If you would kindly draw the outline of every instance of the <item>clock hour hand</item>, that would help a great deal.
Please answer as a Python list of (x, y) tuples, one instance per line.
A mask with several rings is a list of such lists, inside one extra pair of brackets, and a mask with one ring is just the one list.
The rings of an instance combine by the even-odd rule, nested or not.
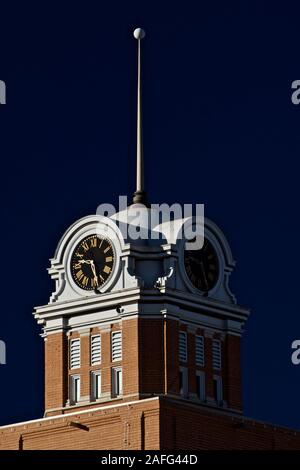
[(94, 278), (94, 282), (97, 287), (98, 285), (98, 277), (97, 277), (95, 265), (93, 260), (80, 260), (79, 263), (83, 264), (87, 264), (91, 266), (91, 268)]
[(79, 264), (83, 264), (94, 265), (94, 261), (92, 260), (85, 260), (83, 259), (78, 261)]

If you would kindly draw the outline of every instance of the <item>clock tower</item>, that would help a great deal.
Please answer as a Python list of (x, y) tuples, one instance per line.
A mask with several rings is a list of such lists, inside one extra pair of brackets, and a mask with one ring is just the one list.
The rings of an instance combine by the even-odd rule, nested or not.
[[(57, 284), (48, 304), (35, 309), (35, 317), (42, 327), (45, 344), (45, 417), (106, 404), (162, 396), (199, 405), (240, 413), (242, 409), (240, 375), (240, 337), (249, 312), (239, 306), (229, 288), (229, 277), (234, 265), (230, 248), (221, 230), (210, 220), (205, 220), (205, 241), (202, 250), (185, 250), (186, 239), (167, 239), (161, 224), (157, 228), (163, 239), (133, 240), (120, 229), (125, 217), (129, 218), (138, 207), (134, 205), (111, 218), (94, 215), (79, 220), (64, 233), (48, 271)], [(150, 209), (140, 206), (139, 212), (149, 217)], [(173, 224), (183, 222), (176, 219)]]
[[(286, 430), (242, 417), (240, 342), (249, 311), (238, 304), (228, 284), (235, 264), (229, 244), (220, 227), (207, 218), (176, 213), (164, 204), (155, 207), (148, 204), (144, 187), (141, 112), (141, 41), (146, 34), (140, 28), (133, 33), (138, 43), (137, 136), (137, 177), (133, 203), (117, 212), (104, 215), (100, 212), (77, 221), (62, 235), (48, 271), (55, 284), (48, 303), (35, 308), (34, 315), (41, 328), (45, 349), (45, 418), (0, 428), (0, 449), (187, 449), (253, 449), (300, 448), (300, 434), (290, 430)], [(192, 234), (197, 233), (196, 246)]]
[[(192, 229), (196, 224), (196, 217), (177, 217), (168, 220), (168, 230), (165, 221), (152, 227), (152, 218), (159, 220), (159, 208), (148, 207), (144, 188), (141, 120), (141, 40), (144, 36), (143, 30), (137, 29), (134, 34), (138, 42), (137, 131), (137, 186), (132, 205), (108, 218), (98, 214), (86, 217), (74, 223), (63, 236), (52, 259), (49, 273), (55, 281), (55, 288), (48, 304), (35, 309), (35, 318), (42, 327), (45, 344), (45, 417), (153, 397), (159, 397), (204, 408), (218, 409), (230, 413), (242, 413), (240, 373), (240, 338), (249, 312), (238, 305), (229, 287), (229, 277), (234, 267), (234, 262), (228, 242), (219, 227), (209, 219), (205, 220), (203, 248), (187, 249), (188, 240), (181, 236), (188, 224)], [(144, 237), (136, 237), (136, 227), (145, 232), (145, 224), (151, 228)]]

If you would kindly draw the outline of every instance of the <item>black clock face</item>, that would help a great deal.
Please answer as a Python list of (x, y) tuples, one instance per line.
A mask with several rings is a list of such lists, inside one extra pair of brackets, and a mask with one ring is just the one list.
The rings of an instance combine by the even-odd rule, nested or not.
[(85, 290), (93, 290), (104, 285), (110, 277), (115, 263), (115, 255), (113, 245), (109, 239), (96, 235), (92, 235), (85, 238), (76, 246), (71, 259), (71, 271), (73, 279), (79, 287)]
[(219, 267), (218, 259), (215, 251), (211, 243), (206, 238), (203, 247), (199, 250), (185, 250), (184, 257), (184, 262), (187, 275), (194, 286), (198, 289), (204, 292), (210, 291), (215, 285), (218, 279)]

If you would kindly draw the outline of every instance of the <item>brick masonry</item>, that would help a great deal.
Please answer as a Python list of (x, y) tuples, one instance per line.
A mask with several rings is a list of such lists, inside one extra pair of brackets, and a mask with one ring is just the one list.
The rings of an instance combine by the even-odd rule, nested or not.
[[(184, 449), (188, 450), (215, 449), (300, 449), (300, 433), (251, 420), (242, 417), (241, 379), (240, 368), (240, 337), (179, 323), (179, 320), (161, 317), (145, 319), (136, 317), (108, 325), (74, 331), (49, 334), (45, 341), (45, 418), (0, 428), (0, 449)], [(123, 367), (123, 394), (115, 399), (112, 395), (112, 367)], [(80, 368), (69, 369), (69, 341), (80, 337)], [(102, 399), (91, 402), (91, 371), (101, 370), (102, 384)], [(101, 364), (91, 366), (90, 348), (91, 335), (101, 334)], [(69, 400), (69, 381), (72, 374), (80, 375), (81, 384), (80, 389), (81, 400), (74, 406)], [(112, 361), (111, 348), (111, 336), (114, 331), (122, 331), (122, 360)], [(205, 360), (203, 367), (196, 366), (195, 356), (195, 334), (204, 336)], [(215, 338), (221, 340), (222, 360), (222, 370), (214, 370), (212, 359), (212, 342)], [(201, 402), (196, 395), (196, 372), (202, 370), (205, 374), (206, 402)], [(221, 375), (223, 386), (223, 405), (218, 406), (214, 399), (213, 375)], [(179, 372), (181, 366), (188, 369), (188, 399), (181, 397), (179, 387)], [(179, 331), (187, 332), (188, 362), (179, 362)]]
[(270, 450), (283, 449), (300, 449), (300, 433), (280, 427), (268, 425), (233, 414), (228, 414), (200, 406), (193, 405), (183, 400), (176, 400), (164, 397), (156, 397), (147, 399), (94, 409), (90, 409), (83, 412), (43, 419), (0, 428), (0, 449), (20, 450), (41, 449), (80, 449), (103, 450), (107, 449), (118, 450), (177, 450), (182, 449), (186, 450), (227, 449), (231, 450), (252, 449)]

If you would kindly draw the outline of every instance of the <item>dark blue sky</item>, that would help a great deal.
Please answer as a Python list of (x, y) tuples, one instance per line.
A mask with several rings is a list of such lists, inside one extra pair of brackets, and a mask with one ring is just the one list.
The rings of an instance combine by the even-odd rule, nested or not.
[(132, 36), (133, 27), (143, 26), (147, 32), (143, 53), (144, 91), (144, 132), (147, 186), (151, 202), (205, 203), (207, 215), (219, 224), (229, 239), (237, 265), (231, 284), (240, 304), (250, 308), (252, 313), (243, 342), (243, 379), (245, 415), (300, 429), (300, 366), (292, 366), (290, 358), (292, 340), (300, 338), (299, 274), (300, 257), (298, 243), (300, 237), (299, 194), (300, 108), (291, 103), (291, 82), (300, 78), (299, 46), (300, 42), (300, 7), (260, 1), (211, 4), (207, 8), (196, 3), (113, 2), (69, 3), (69, 7), (51, 4), (1, 7), (0, 56), (0, 78), (7, 83), (7, 105), (0, 108), (1, 203), (1, 311), (0, 338), (7, 343), (7, 366), (0, 366), (0, 424), (43, 416), (43, 344), (31, 313), (34, 306), (47, 303), (53, 285), (46, 271), (58, 241), (63, 233), (76, 219), (95, 212), (98, 204), (105, 202), (116, 203), (118, 195), (131, 194), (134, 188), (136, 43)]

